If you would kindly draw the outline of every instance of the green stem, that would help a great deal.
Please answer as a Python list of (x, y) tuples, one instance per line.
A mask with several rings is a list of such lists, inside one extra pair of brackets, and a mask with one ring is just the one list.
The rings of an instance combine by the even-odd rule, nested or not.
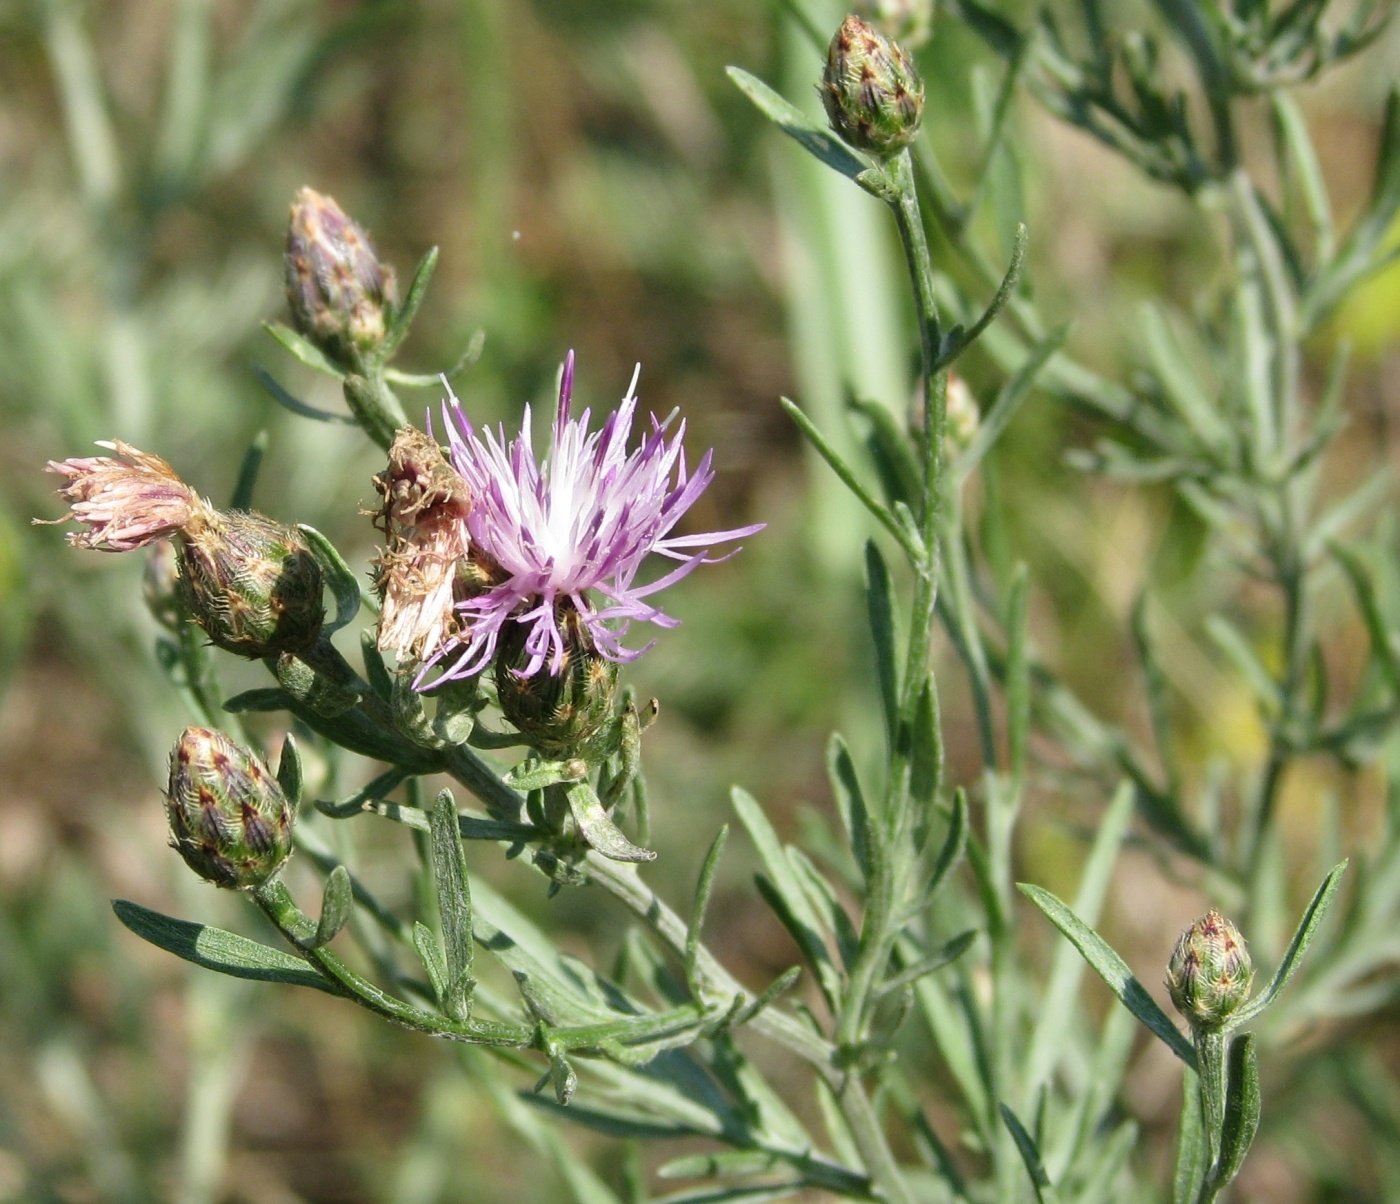
[(399, 400), (387, 384), (382, 365), (367, 365), (363, 373), (351, 373), (344, 378), (343, 387), (344, 397), (356, 420), (369, 436), (384, 449), (388, 449), (397, 431), (403, 427), (409, 425)]
[(1208, 1184), (1214, 1182), (1216, 1165), (1219, 1159), (1225, 1114), (1227, 1065), (1226, 1058), (1228, 1039), (1226, 1033), (1220, 1029), (1209, 1030), (1198, 1028), (1193, 1033), (1198, 1062), (1198, 1077), (1202, 1106), (1202, 1120), (1207, 1137), (1208, 1168), (1203, 1180)]

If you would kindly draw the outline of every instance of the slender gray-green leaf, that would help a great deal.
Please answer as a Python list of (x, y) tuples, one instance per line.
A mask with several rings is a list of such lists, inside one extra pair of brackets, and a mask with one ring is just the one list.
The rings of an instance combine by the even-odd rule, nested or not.
[(1297, 927), (1281, 962), (1265, 991), (1236, 1013), (1231, 1022), (1234, 1027), (1242, 1026), (1256, 1017), (1268, 1007), (1299, 968), (1301, 961), (1337, 890), (1348, 863), (1343, 861), (1331, 870), (1315, 893)]
[(725, 70), (731, 80), (757, 107), (786, 133), (823, 163), (854, 181), (869, 165), (857, 156), (831, 131), (821, 128), (767, 85), (743, 69), (732, 66)]
[(329, 944), (344, 927), (351, 917), (354, 905), (353, 888), (349, 873), (344, 865), (337, 865), (328, 877), (324, 888), (322, 906), (315, 935), (310, 943), (312, 948), (319, 948)]
[[(1057, 948), (1040, 1005), (1034, 1009), (1036, 1020), (1026, 1056), (1025, 1084), (1028, 1090), (1035, 1091), (1048, 1079), (1067, 1051), (1064, 1035), (1071, 1027), (1072, 1014), (1079, 1005), (1079, 990), (1085, 963), (1073, 945), (1067, 944)], [(1125, 782), (1120, 785), (1099, 824), (1093, 847), (1082, 872), (1073, 910), (1090, 927), (1097, 922), (1133, 814), (1134, 792), (1131, 783)]]
[(1381, 612), (1372, 575), (1358, 554), (1353, 550), (1334, 542), (1329, 549), (1342, 568), (1351, 586), (1366, 625), (1371, 647), (1372, 659), (1380, 668), (1393, 695), (1400, 700), (1400, 659), (1392, 642), (1389, 626)]
[(868, 845), (870, 814), (850, 751), (839, 733), (833, 733), (827, 745), (827, 768), (839, 814), (858, 867), (864, 880), (869, 880)]
[(344, 377), (343, 371), (330, 362), (323, 352), (308, 340), (284, 324), (277, 322), (264, 322), (263, 327), (271, 336), (299, 361), (306, 366), (338, 380)]
[(948, 829), (923, 892), (924, 899), (935, 893), (949, 871), (961, 858), (965, 852), (969, 830), (968, 807), (965, 791), (959, 786), (954, 792)]
[(980, 931), (972, 928), (956, 936), (928, 955), (882, 982), (874, 992), (876, 998), (880, 998), (912, 984), (923, 977), (953, 962), (971, 947)]
[(1123, 1004), (1152, 1032), (1162, 1040), (1187, 1065), (1194, 1068), (1196, 1063), (1195, 1050), (1133, 975), (1124, 961), (1100, 936), (1078, 918), (1071, 909), (1050, 892), (1030, 884), (1021, 883), (1017, 886), (1075, 946)]
[(705, 916), (713, 888), (719, 860), (727, 840), (729, 828), (727, 824), (721, 826), (711, 845), (701, 869), (686, 938), (684, 965), (687, 983), (696, 997), (700, 994), (696, 972), (696, 965), (701, 946), (701, 938)]
[(867, 614), (875, 650), (875, 661), (888, 747), (894, 746), (898, 724), (899, 673), (896, 654), (897, 638), (893, 605), (893, 584), (888, 566), (875, 543), (867, 540), (865, 547), (865, 563)]
[(828, 1004), (834, 1005), (840, 996), (840, 978), (823, 938), (821, 926), (804, 893), (782, 845), (758, 802), (746, 792), (736, 786), (730, 794), (737, 813), (753, 841), (765, 870), (766, 898), (815, 972)]
[(304, 403), (289, 392), (263, 367), (255, 363), (251, 365), (252, 372), (267, 393), (283, 407), (302, 417), (333, 424), (356, 425), (356, 419), (348, 415), (321, 410)]
[(143, 939), (196, 965), (235, 977), (308, 987), (339, 995), (345, 992), (323, 977), (298, 957), (218, 928), (176, 919), (125, 900), (112, 900), (113, 910), (123, 924)]
[(329, 635), (342, 628), (354, 619), (360, 609), (361, 595), (359, 580), (332, 543), (318, 531), (306, 524), (297, 524), (306, 537), (317, 560), (321, 567), (336, 603), (335, 619), (324, 626), (324, 634)]
[(1012, 576), (1007, 605), (1007, 622), (1008, 643), (1004, 678), (1007, 702), (1006, 721), (1009, 771), (1016, 789), (1023, 778), (1030, 723), (1030, 672), (1028, 642), (1028, 616), (1027, 611), (1028, 579), (1025, 563), (1020, 563)]
[(1246, 1033), (1235, 1038), (1230, 1045), (1227, 1069), (1227, 1090), (1219, 1160), (1212, 1172), (1212, 1181), (1218, 1187), (1224, 1187), (1238, 1174), (1259, 1126), (1261, 1107), (1256, 1042), (1253, 1034)]
[(439, 941), (430, 928), (420, 922), (414, 922), (412, 933), (414, 946), (425, 969), (439, 1005), (446, 1011), (445, 1002), (448, 974)]
[(288, 709), (292, 699), (286, 691), (276, 687), (259, 687), (244, 691), (225, 700), (222, 705), (224, 710), (231, 714), (254, 713), (265, 713)]
[(1016, 1145), (1030, 1179), (1039, 1204), (1056, 1204), (1058, 1197), (1046, 1171), (1038, 1148), (1034, 1140), (1011, 1109), (1004, 1103), (1000, 1103), (999, 1109), (1004, 1122)]
[(770, 1201), (786, 1199), (803, 1190), (807, 1185), (802, 1179), (779, 1184), (712, 1187), (674, 1193), (653, 1199), (650, 1204), (766, 1204)]
[(445, 950), (447, 975), (444, 987), (444, 1008), (453, 1019), (464, 1020), (470, 1014), (471, 996), (476, 983), (473, 977), (473, 935), (470, 891), (456, 807), (451, 791), (444, 789), (438, 794), (430, 815), (430, 838), (433, 870)]
[(1244, 678), (1262, 704), (1272, 713), (1276, 714), (1281, 706), (1281, 697), (1278, 685), (1261, 663), (1248, 642), (1235, 626), (1221, 615), (1209, 615), (1205, 621), (1205, 629), (1216, 645), (1234, 665)]
[(1172, 1204), (1196, 1204), (1200, 1187), (1205, 1176), (1207, 1155), (1198, 1079), (1195, 1073), (1188, 1070), (1183, 1077), (1183, 1100), (1176, 1143), (1173, 1179)]
[(433, 246), (427, 251), (418, 264), (402, 304), (394, 315), (391, 325), (385, 335), (382, 352), (385, 357), (391, 357), (406, 337), (437, 266), (440, 248)]
[(971, 443), (955, 462), (956, 474), (964, 480), (993, 446), (1029, 394), (1041, 370), (1049, 359), (1060, 349), (1069, 333), (1069, 325), (1063, 325), (1050, 332), (1032, 350), (1013, 376), (1006, 382), (985, 414)]
[(243, 456), (234, 488), (230, 497), (229, 508), (233, 510), (246, 510), (251, 509), (257, 480), (268, 446), (268, 433), (266, 429), (258, 432), (251, 441)]

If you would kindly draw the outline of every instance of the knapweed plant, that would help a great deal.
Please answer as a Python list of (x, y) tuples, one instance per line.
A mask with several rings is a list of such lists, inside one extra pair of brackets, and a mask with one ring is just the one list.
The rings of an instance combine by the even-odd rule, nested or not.
[[(154, 452), (112, 439), (104, 456), (55, 461), (78, 547), (122, 553), (150, 546), (149, 597), (167, 632), (157, 652), (197, 722), (177, 739), (165, 798), (173, 848), (206, 881), (244, 892), (284, 939), (281, 948), (118, 901), (117, 917), (143, 938), (212, 971), (325, 992), (422, 1033), (483, 1047), (534, 1073), (533, 1102), (617, 1136), (709, 1140), (659, 1168), (660, 1178), (704, 1180), (662, 1199), (693, 1202), (807, 1197), (911, 1201), (1216, 1201), (1240, 1171), (1266, 1108), (1259, 1071), (1302, 1026), (1373, 1011), (1394, 999), (1400, 868), (1394, 734), (1400, 714), (1400, 577), (1378, 512), (1385, 477), (1339, 492), (1323, 468), (1346, 415), (1345, 362), (1313, 372), (1310, 339), (1356, 285), (1383, 265), (1400, 198), (1400, 98), (1390, 95), (1370, 203), (1338, 232), (1308, 129), (1288, 90), (1361, 51), (1383, 28), (1383, 6), (1257, 0), (1160, 5), (1161, 31), (1115, 30), (1090, 2), (1081, 28), (1019, 27), (982, 4), (948, 0), (942, 20), (965, 24), (1005, 65), (985, 107), (983, 171), (961, 196), (936, 156), (915, 48), (930, 32), (932, 6), (880, 4), (813, 38), (813, 77), (829, 126), (737, 67), (732, 80), (788, 136), (887, 211), (907, 263), (918, 365), (906, 408), (853, 397), (849, 431), (822, 430), (797, 403), (784, 408), (871, 520), (864, 579), (884, 752), (858, 756), (833, 734), (828, 761), (839, 838), (808, 850), (781, 842), (760, 801), (736, 786), (733, 808), (762, 862), (757, 892), (791, 936), (800, 963), (770, 983), (740, 984), (705, 944), (705, 914), (728, 829), (714, 835), (692, 895), (654, 888), (649, 831), (685, 800), (648, 800), (643, 749), (659, 705), (629, 690), (626, 667), (672, 626), (662, 591), (763, 530), (692, 531), (683, 520), (714, 476), (710, 454), (688, 463), (681, 416), (643, 415), (636, 379), (609, 413), (574, 412), (572, 352), (563, 360), (548, 446), (537, 447), (529, 408), (515, 434), (473, 418), (469, 351), (446, 384), (393, 367), (437, 262), (430, 252), (402, 294), (363, 230), (329, 199), (305, 189), (294, 200), (285, 261), (291, 322), (270, 331), (300, 361), (339, 380), (352, 417), (387, 456), (373, 483), (382, 553), (357, 572), (321, 534), (249, 511), (261, 448), (250, 451), (231, 507), (220, 510)], [(1182, 768), (1173, 706), (1145, 598), (1134, 614), (1148, 733), (1095, 715), (1033, 647), (1026, 570), (999, 571), (972, 483), (1021, 404), (1036, 394), (1091, 418), (1096, 440), (1075, 457), (1084, 470), (1171, 492), (1202, 526), (1213, 572), (1268, 599), (1268, 647), (1221, 614), (1205, 630), (1253, 693), (1268, 741), (1263, 766), (1228, 759), (1203, 776)], [(1079, 361), (1021, 284), (1028, 232), (998, 251), (977, 217), (1010, 148), (1012, 103), (1021, 89), (1214, 218), (1223, 252), (1194, 317), (1147, 310), (1136, 372), (1120, 384)], [(1361, 861), (1343, 920), (1318, 937), (1345, 866), (1331, 868), (1289, 931), (1278, 803), (1290, 770), (1311, 757), (1387, 773), (1384, 828)], [(1159, 961), (1175, 1021), (1094, 928), (1130, 838), (1217, 903)], [(467, 843), (502, 855), (581, 908), (606, 894), (636, 920), (615, 967), (583, 965), (468, 872)], [(1017, 879), (1017, 824), (1028, 795), (1064, 784), (1100, 811), (1073, 904)], [(1184, 1090), (1173, 1173), (1133, 1157), (1139, 1134), (1121, 1088), (1143, 1030), (1182, 1063)], [(417, 915), (390, 910), (336, 858), (327, 824), (407, 826), (422, 860)], [(1345, 592), (1370, 641), (1365, 668), (1340, 698), (1317, 628), (1323, 593)], [(299, 742), (355, 753), (376, 765), (365, 786), (340, 799), (304, 799)], [(950, 781), (939, 700), (951, 681), (968, 689), (981, 767)], [(226, 698), (211, 648), (265, 664), (271, 684)], [(253, 712), (285, 713), (289, 733), (271, 770), (240, 721)], [(806, 1069), (811, 1102), (771, 1085), (765, 1043)], [(1004, 383), (980, 408), (952, 368), (966, 354)], [(396, 388), (445, 392), (421, 428), (407, 422)], [(293, 855), (322, 876), (321, 896), (296, 898), (281, 871)], [(1080, 998), (1086, 963), (1120, 1001), (1100, 1017)], [(565, 1179), (580, 1201), (620, 1199), (579, 1167)], [(1336, 809), (1318, 805), (1319, 846), (1338, 847)], [(306, 418), (330, 420), (267, 378), (269, 391)], [(1248, 938), (1273, 971), (1257, 994)], [(1247, 145), (1261, 113), (1274, 136), (1267, 148)], [(368, 612), (353, 656), (342, 633)], [(657, 1199), (634, 1177), (628, 1199)], [(426, 798), (424, 778), (456, 783)]]

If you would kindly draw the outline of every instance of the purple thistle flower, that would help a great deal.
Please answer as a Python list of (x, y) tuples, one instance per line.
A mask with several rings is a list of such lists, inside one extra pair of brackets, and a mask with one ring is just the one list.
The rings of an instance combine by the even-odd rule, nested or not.
[[(674, 536), (668, 534), (714, 478), (709, 451), (690, 474), (683, 451), (684, 421), (668, 436), (669, 423), (651, 416), (650, 428), (635, 451), (626, 450), (636, 409), (636, 372), (625, 398), (597, 432), (588, 433), (590, 410), (573, 419), (570, 411), (574, 358), (571, 351), (564, 364), (550, 456), (538, 462), (532, 445), (530, 409), (527, 405), (519, 437), (508, 442), (503, 429), (477, 431), (453, 395), (443, 406), (452, 462), (469, 489), (473, 504), (465, 522), (473, 556), (480, 556), (492, 568), (489, 585), (457, 606), (469, 626), (457, 641), (441, 645), (428, 664), (455, 652), (443, 680), (474, 675), (490, 664), (509, 622), (526, 626), (524, 676), (533, 676), (547, 665), (554, 676), (563, 669), (568, 649), (560, 612), (576, 611), (596, 653), (613, 662), (630, 662), (647, 650), (624, 648), (622, 641), (632, 621), (646, 621), (668, 629), (679, 622), (648, 601), (652, 595), (710, 561), (709, 548), (759, 531), (764, 523), (726, 531)], [(668, 573), (642, 585), (635, 580), (645, 559), (654, 552), (678, 562)]]

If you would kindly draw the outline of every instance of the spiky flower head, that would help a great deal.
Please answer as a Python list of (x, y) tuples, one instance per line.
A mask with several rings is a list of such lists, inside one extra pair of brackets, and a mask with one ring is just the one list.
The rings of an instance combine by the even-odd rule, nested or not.
[(394, 269), (380, 261), (366, 232), (331, 198), (303, 187), (292, 201), (285, 253), (286, 293), (294, 327), (341, 368), (358, 370), (360, 363), (382, 345), (396, 300)]
[[(532, 445), (530, 412), (527, 406), (519, 436), (508, 442), (503, 429), (476, 431), (455, 397), (443, 405), (452, 461), (473, 499), (466, 525), (473, 554), (492, 570), (458, 608), (469, 626), (458, 642), (441, 647), (430, 662), (448, 662), (444, 677), (467, 677), (487, 667), (507, 633), (518, 652), (518, 675), (561, 674), (569, 651), (563, 617), (586, 633), (594, 653), (609, 662), (629, 662), (646, 650), (625, 648), (621, 640), (634, 620), (671, 628), (678, 622), (648, 600), (710, 559), (708, 549), (758, 531), (762, 524), (718, 532), (673, 536), (670, 532), (713, 479), (710, 451), (690, 473), (681, 447), (686, 424), (652, 419), (637, 449), (627, 449), (636, 407), (636, 374), (623, 401), (596, 432), (589, 433), (590, 410), (572, 418), (573, 353), (564, 364), (550, 456), (538, 462)], [(670, 572), (643, 584), (636, 580), (643, 563), (652, 552), (679, 562)]]
[(881, 158), (889, 157), (913, 142), (918, 133), (924, 101), (924, 86), (913, 64), (900, 46), (861, 18), (848, 15), (830, 43), (826, 68), (819, 90), (833, 129), (851, 146)]
[(172, 845), (199, 876), (221, 887), (247, 890), (262, 885), (282, 866), (292, 849), (293, 809), (277, 780), (259, 757), (215, 729), (188, 727), (171, 753), (168, 791), (165, 798)]
[(324, 618), (323, 573), (303, 533), (258, 514), (247, 512), (219, 512), (208, 509), (187, 525), (179, 544), (184, 605), (216, 646), (243, 657), (260, 658), (305, 650), (318, 639)]
[(930, 37), (935, 7), (935, 0), (857, 0), (853, 7), (856, 14), (872, 23), (887, 36), (909, 50), (914, 50), (926, 43)]
[(563, 633), (564, 649), (563, 662), (557, 672), (524, 673), (530, 660), (525, 647), (529, 629), (515, 623), (502, 639), (495, 667), (497, 694), (503, 714), (545, 759), (581, 758), (587, 760), (595, 742), (607, 730), (613, 718), (618, 665), (596, 653), (584, 621), (568, 600), (557, 602), (554, 620)]
[(66, 478), (58, 493), (70, 504), (69, 514), (57, 522), (76, 521), (89, 529), (68, 534), (67, 541), (74, 547), (121, 553), (144, 547), (179, 532), (203, 503), (164, 460), (118, 440), (100, 441), (97, 445), (116, 452), (116, 457), (90, 457), (48, 462), (45, 470)]
[(1169, 962), (1166, 981), (1173, 1003), (1193, 1027), (1209, 1030), (1219, 1029), (1248, 1000), (1253, 978), (1253, 965), (1237, 927), (1213, 908), (1193, 923), (1178, 939)]
[(420, 659), (457, 637), (461, 625), (455, 607), (454, 589), (460, 564), (468, 555), (467, 519), (471, 508), (471, 491), (444, 456), (435, 440), (414, 428), (400, 429), (390, 447), (388, 468), (373, 480), (383, 502), (375, 520), (387, 538), (385, 552), (375, 563), (375, 582), (381, 601), (377, 645), (381, 651), (394, 650), (401, 660)]

